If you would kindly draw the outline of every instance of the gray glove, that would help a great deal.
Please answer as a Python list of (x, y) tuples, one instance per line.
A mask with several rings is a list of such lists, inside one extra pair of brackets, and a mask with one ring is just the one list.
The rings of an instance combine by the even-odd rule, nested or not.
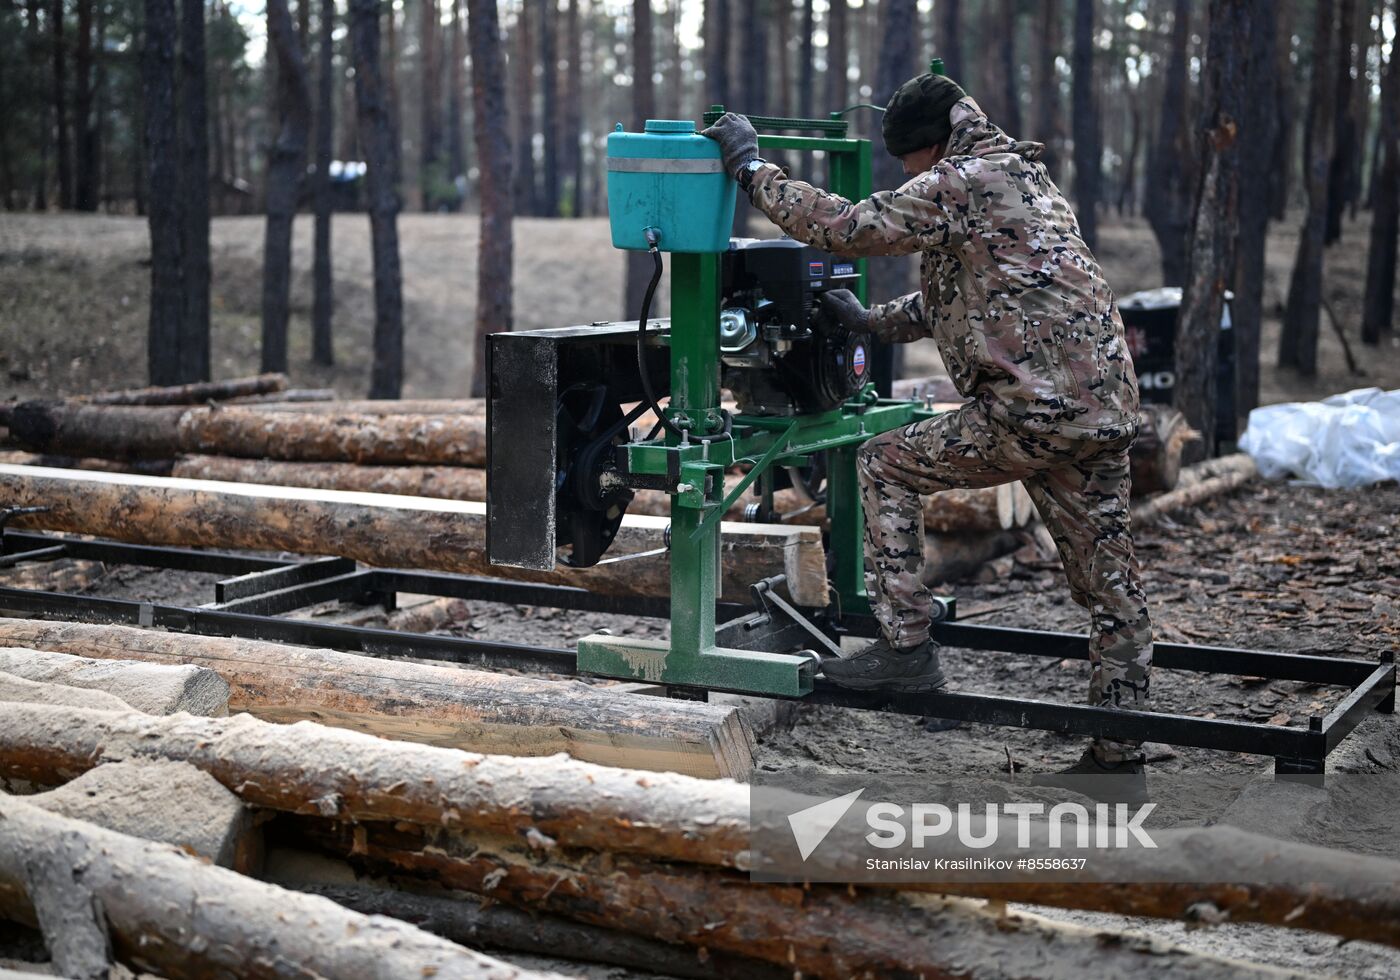
[(869, 312), (851, 291), (843, 288), (820, 293), (818, 298), (827, 313), (844, 329), (851, 332), (862, 333), (869, 331)]
[(746, 117), (727, 111), (714, 124), (702, 131), (701, 135), (711, 138), (720, 144), (724, 169), (729, 174), (737, 179), (740, 169), (753, 160), (758, 158), (757, 133)]

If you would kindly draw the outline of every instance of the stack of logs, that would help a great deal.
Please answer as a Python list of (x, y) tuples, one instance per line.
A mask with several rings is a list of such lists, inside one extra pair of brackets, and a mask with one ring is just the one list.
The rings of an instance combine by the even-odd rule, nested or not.
[[(690, 977), (1108, 976), (1146, 970), (1165, 976), (1274, 976), (1277, 972), (1135, 935), (1069, 925), (1004, 905), (1008, 900), (1136, 915), (1268, 923), (1400, 946), (1400, 870), (1381, 860), (1276, 841), (1224, 826), (1155, 832), (1154, 867), (1172, 866), (1174, 883), (1152, 883), (1142, 851), (1096, 853), (1116, 885), (1085, 882), (782, 884), (749, 877), (755, 858), (748, 786), (733, 781), (591, 763), (558, 755), (520, 757), (501, 741), (492, 753), (405, 742), (308, 722), (278, 725), (265, 700), (290, 702), (286, 683), (251, 683), (260, 666), (243, 650), (220, 659), (196, 638), (127, 629), (0, 621), (0, 709), (0, 916), (38, 928), (59, 975), (107, 977), (112, 961), (167, 977), (240, 976), (532, 977), (539, 975), (469, 948), (542, 953)], [(368, 700), (361, 680), (340, 683), (367, 718), (404, 708)], [(341, 665), (303, 680), (307, 697), (354, 665)], [(1252, 886), (1263, 867), (1287, 868), (1286, 881)], [(300, 651), (282, 650), (294, 672)]]
[[(479, 502), (486, 500), (486, 426), (483, 400), (334, 401), (323, 391), (289, 391), (285, 375), (266, 375), (226, 382), (115, 392), (75, 399), (35, 401), (0, 406), (0, 423), (21, 451), (0, 452), (0, 463), (173, 477), (179, 479)], [(1024, 529), (1035, 517), (1030, 498), (1018, 482), (995, 488), (946, 491), (923, 499), (927, 536), (925, 576), (930, 584), (954, 580), (1025, 542)], [(1144, 433), (1133, 455), (1135, 486), (1144, 491), (1170, 489), (1176, 482), (1183, 447), (1193, 435), (1178, 413), (1154, 410), (1144, 414)], [(628, 509), (635, 551), (653, 549), (660, 528), (640, 518), (666, 518), (670, 499), (660, 491), (640, 491)], [(776, 494), (777, 522), (792, 528), (821, 526), (826, 512), (791, 489)], [(251, 539), (222, 542), (228, 547), (275, 548), (312, 554), (327, 548), (292, 535), (276, 542)], [(378, 547), (356, 555), (339, 541), (337, 553), (379, 565), (414, 565), (410, 555), (377, 553)], [(943, 390), (924, 380), (898, 382), (896, 395), (937, 404), (932, 395)], [(124, 537), (122, 528), (93, 526), (91, 504), (72, 526), (32, 525)], [(450, 571), (499, 574), (476, 555)], [(211, 540), (186, 540), (171, 528), (163, 539), (149, 543), (217, 545)], [(824, 585), (815, 584), (798, 598), (815, 605), (824, 599)], [(788, 532), (765, 542), (791, 551), (799, 536)], [(154, 493), (158, 483), (131, 483), (123, 492)], [(650, 580), (649, 569), (629, 568), (626, 581)], [(610, 587), (595, 570), (587, 587), (605, 591)], [(743, 499), (726, 516), (732, 523), (744, 520)], [(782, 568), (795, 588), (801, 590), (799, 569)], [(626, 531), (613, 546), (614, 555), (629, 551)], [(808, 547), (806, 561), (814, 575), (821, 564)], [(378, 526), (381, 541), (390, 540), (394, 527)], [(206, 519), (191, 526), (201, 534), (214, 522)], [(745, 581), (755, 580), (758, 569), (743, 568)], [(51, 482), (41, 489), (52, 496), (57, 488)], [(87, 494), (90, 485), (69, 488)], [(287, 527), (313, 526), (303, 520)]]

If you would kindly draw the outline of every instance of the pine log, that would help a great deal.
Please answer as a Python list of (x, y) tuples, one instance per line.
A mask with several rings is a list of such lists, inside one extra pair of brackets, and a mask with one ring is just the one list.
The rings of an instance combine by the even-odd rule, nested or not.
[(1258, 471), (1253, 459), (1246, 454), (1239, 453), (1206, 461), (1182, 472), (1179, 478), (1179, 486), (1175, 489), (1150, 498), (1132, 508), (1132, 523), (1137, 526), (1145, 526), (1156, 522), (1172, 512), (1197, 505), (1215, 497), (1229, 493), (1257, 477)]
[[(604, 594), (670, 595), (669, 559), (664, 555), (579, 570), (540, 571), (490, 565), (486, 552), (485, 504), (480, 502), (229, 483), (0, 465), (0, 496), (12, 506), (43, 505), (49, 510), (13, 520), (11, 526), (92, 534), (129, 542), (337, 555), (381, 567), (417, 568), (573, 585)], [(752, 581), (784, 573), (790, 594), (802, 605), (825, 606), (828, 597), (825, 555), (818, 528), (722, 523), (723, 595), (742, 602)], [(639, 516), (626, 518), (610, 552), (614, 557), (661, 548), (667, 519)]]
[(1200, 433), (1193, 429), (1179, 410), (1165, 405), (1149, 404), (1143, 406), (1140, 415), (1141, 427), (1129, 453), (1133, 495), (1139, 496), (1171, 490), (1176, 487), (1180, 472), (1183, 450), (1187, 444), (1200, 439)]
[(353, 828), (319, 818), (300, 818), (296, 825), (305, 838), (378, 874), (406, 874), (530, 910), (537, 910), (671, 942), (754, 957), (812, 977), (952, 977), (969, 975), (971, 964), (995, 964), (995, 976), (1023, 978), (1128, 975), (1143, 969), (1165, 977), (1278, 977), (1282, 971), (1189, 952), (1143, 935), (1113, 935), (1020, 913), (998, 914), (964, 899), (865, 891), (843, 886), (759, 884), (736, 872), (661, 864), (642, 859), (575, 851), (474, 834), (469, 836), (406, 825), (368, 824)]
[(0, 702), (22, 703), (73, 707), (112, 711), (126, 711), (133, 710), (131, 705), (115, 695), (105, 691), (74, 687), (53, 683), (39, 682), (0, 672)]
[(25, 797), (28, 802), (60, 815), (147, 840), (172, 844), (221, 867), (228, 867), (245, 874), (257, 871), (260, 848), (251, 813), (236, 796), (203, 771), (184, 763), (155, 760), (128, 760), (103, 764), (54, 789)]
[(225, 406), (217, 408), (189, 410), (178, 421), (178, 441), (184, 452), (305, 461), (337, 461), (384, 464), (430, 464), (485, 465), (486, 439), (485, 417), (472, 415), (381, 415), (342, 413), (300, 413)]
[(106, 660), (142, 660), (149, 664), (198, 665), (227, 682), (229, 708), (282, 724), (306, 719), (396, 739), (510, 755), (540, 756), (563, 752), (586, 761), (651, 770), (684, 772), (699, 777), (748, 778), (754, 749), (752, 735), (738, 708), (631, 694), (572, 680), (557, 680), (386, 660), (333, 651), (288, 646), (260, 641), (169, 633), (122, 626), (0, 619), (0, 643)]
[(983, 533), (930, 534), (925, 536), (923, 580), (927, 586), (960, 580), (972, 575), (986, 563), (1015, 550), (1020, 544), (1020, 539), (1010, 531)]
[(749, 958), (720, 952), (701, 957), (695, 949), (549, 915), (527, 912), (460, 893), (450, 898), (362, 885), (305, 883), (278, 878), (276, 884), (324, 897), (362, 914), (383, 915), (402, 920), (445, 939), (474, 948), (503, 949), (554, 956), (565, 954), (572, 960), (628, 967), (663, 976), (701, 980), (742, 977), (746, 980), (789, 980), (792, 971)]
[(12, 451), (0, 451), (0, 464), (39, 466), (66, 469), (79, 469), (112, 472), (138, 473), (143, 475), (170, 476), (175, 464), (173, 460), (116, 460), (93, 457), (80, 458), (39, 454), (16, 450)]
[(202, 382), (162, 387), (152, 387), (103, 392), (81, 397), (74, 400), (97, 405), (142, 405), (147, 406), (200, 404), (212, 400), (219, 400), (281, 392), (288, 388), (289, 380), (285, 374), (271, 373), (214, 382)]
[(291, 892), (206, 863), (172, 845), (145, 841), (51, 813), (21, 799), (0, 795), (0, 913), (27, 923), (35, 922), (32, 881), (36, 864), (67, 870), (71, 882), (80, 870), (83, 896), (99, 909), (120, 961), (174, 980), (227, 976), (270, 978), (301, 976), (484, 978), (503, 980), (538, 976), (448, 942), (399, 921), (353, 913), (328, 900)]
[(0, 641), (0, 673), (36, 682), (102, 691), (115, 696), (137, 710), (150, 714), (170, 714), (180, 711), (209, 716), (227, 715), (229, 702), (229, 685), (213, 671), (176, 658), (162, 664), (123, 658), (114, 649), (105, 659), (94, 659), (69, 653), (5, 645), (5, 641)]
[[(284, 730), (245, 716), (217, 719), (13, 705), (0, 729), (0, 775), (48, 784), (89, 769), (107, 758), (159, 758), (190, 762), (254, 805), (360, 823), (391, 823), (402, 833), (419, 833), (411, 825), (528, 841), (552, 857), (561, 849), (584, 849), (651, 860), (744, 871), (751, 865), (748, 788), (665, 773), (639, 773), (568, 760), (485, 756), (382, 740), (305, 723)], [(1153, 832), (1158, 850), (1096, 850), (1091, 872), (1110, 881), (953, 883), (884, 882), (879, 887), (939, 892), (1175, 919), (1208, 902), (1230, 920), (1285, 925), (1400, 947), (1400, 869), (1384, 859), (1285, 842), (1223, 826)], [(683, 889), (659, 900), (653, 911), (664, 916), (674, 908), (731, 909), (714, 895), (687, 897)], [(1018, 832), (1009, 818), (988, 857), (1024, 857), (1038, 852), (1014, 848)], [(401, 849), (410, 868), (436, 874), (431, 861), (447, 852), (422, 853), (422, 842)], [(966, 856), (955, 840), (944, 853), (927, 846), (921, 858)], [(545, 892), (558, 876), (543, 869), (532, 882)], [(491, 877), (494, 858), (472, 873)], [(621, 927), (607, 916), (583, 920)], [(478, 891), (452, 878), (438, 883)], [(566, 913), (566, 908), (540, 905), (544, 910)], [(1162, 882), (1164, 872), (1181, 880)]]
[(482, 398), (470, 399), (403, 399), (314, 401), (308, 400), (293, 402), (285, 400), (257, 405), (259, 411), (279, 412), (348, 414), (382, 416), (387, 415), (471, 415), (484, 416), (486, 411), (486, 400)]
[(314, 389), (288, 389), (268, 394), (241, 396), (227, 400), (226, 404), (239, 405), (270, 406), (305, 403), (319, 403), (325, 406), (338, 400), (337, 392), (330, 388), (316, 388)]
[(114, 459), (172, 459), (181, 452), (179, 424), (181, 417), (191, 409), (186, 407), (104, 406), (63, 401), (41, 401), (25, 401), (15, 406), (10, 423), (11, 434), (20, 445), (34, 452), (52, 455)]

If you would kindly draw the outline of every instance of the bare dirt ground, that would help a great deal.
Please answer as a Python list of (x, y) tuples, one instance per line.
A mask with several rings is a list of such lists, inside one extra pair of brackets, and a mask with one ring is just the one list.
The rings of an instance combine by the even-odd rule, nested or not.
[[(0, 214), (0, 397), (61, 395), (144, 383), (149, 253), (145, 219), (117, 216)], [(405, 281), (406, 397), (455, 397), (469, 392), (478, 223), (473, 215), (406, 214), (399, 220)], [(1296, 222), (1272, 225), (1269, 241), (1262, 368), (1264, 402), (1311, 399), (1361, 386), (1400, 387), (1400, 331), (1380, 349), (1364, 348), (1358, 339), (1368, 226), (1367, 216), (1347, 224), (1342, 241), (1328, 252), (1326, 294), (1366, 374), (1351, 376), (1326, 313), (1322, 320), (1318, 378), (1305, 380), (1274, 367), (1280, 306), (1296, 248)], [(519, 219), (515, 225), (516, 258), (514, 280), (517, 330), (622, 318), (623, 258), (611, 248), (605, 219)], [(336, 368), (309, 364), (311, 221), (302, 215), (295, 227), (290, 354), (292, 382), (299, 387), (334, 387), (344, 396), (362, 396), (367, 388), (372, 314), (372, 286), (367, 216), (347, 213), (334, 218)], [(220, 378), (256, 373), (259, 361), (263, 221), (257, 217), (215, 218), (212, 231), (214, 376)], [(1143, 221), (1104, 218), (1098, 256), (1119, 295), (1160, 285), (1157, 247)], [(943, 372), (932, 344), (915, 344), (907, 350), (906, 373), (913, 376)], [(663, 286), (657, 313), (667, 309)]]
[[(1400, 648), (1400, 492), (1395, 484), (1349, 492), (1260, 483), (1137, 534), (1159, 639), (1372, 659)], [(144, 222), (130, 218), (2, 215), (0, 219), (0, 397), (64, 394), (143, 383), (147, 248)], [(1026, 772), (1053, 769), (1077, 757), (1082, 741), (1041, 732), (971, 725), (933, 734), (909, 717), (831, 708), (809, 708), (792, 731), (767, 738), (757, 760), (763, 769), (902, 774), (1002, 774), (1009, 758)], [(459, 396), (468, 390), (477, 222), (471, 217), (408, 214), (401, 221), (406, 281), (409, 396)], [(620, 316), (622, 266), (601, 220), (517, 222), (516, 326), (541, 328)], [(298, 222), (291, 373), (297, 386), (332, 386), (348, 397), (364, 393), (371, 314), (367, 222), (359, 215), (336, 217), (337, 368), (309, 366), (309, 221)], [(1097, 927), (1142, 929), (1194, 948), (1320, 975), (1400, 978), (1400, 952), (1306, 933), (1233, 925), (1204, 930), (1148, 920), (1037, 910)], [(1278, 323), (1276, 308), (1266, 326), (1263, 363), (1265, 401), (1314, 398), (1360, 386), (1400, 387), (1400, 336), (1378, 351), (1360, 347), (1357, 337), (1366, 243), (1364, 221), (1348, 225), (1342, 244), (1330, 251), (1327, 296), (1364, 365), (1365, 376), (1348, 375), (1339, 343), (1324, 313), (1318, 378), (1306, 382), (1271, 367)], [(1153, 680), (1154, 709), (1301, 728), (1336, 704), (1340, 690), (1296, 683), (1159, 670)], [(256, 371), (262, 221), (254, 218), (217, 219), (214, 227), (215, 375), (227, 377)], [(966, 619), (999, 625), (1082, 631), (1088, 616), (1072, 602), (1055, 564), (1006, 557), (972, 581), (949, 585)], [(957, 689), (1079, 703), (1088, 682), (1083, 663), (948, 649), (944, 665)], [(565, 648), (600, 628), (652, 637), (667, 635), (663, 622), (472, 602), (450, 632)], [(1107, 224), (1098, 254), (1119, 294), (1158, 284), (1156, 243), (1141, 221)], [(86, 587), (92, 593), (196, 604), (213, 599), (210, 580), (113, 567)], [(1167, 779), (1199, 772), (1264, 777), (1270, 760), (1237, 754), (1151, 745), (1153, 778)], [(1400, 727), (1393, 716), (1378, 716), (1342, 748), (1377, 772), (1400, 773)], [(1297, 238), (1291, 228), (1270, 235), (1266, 295), (1282, 300)], [(927, 344), (910, 351), (906, 374), (936, 373), (937, 353)], [(635, 975), (551, 961), (548, 966), (582, 977)], [(1393, 825), (1375, 836), (1394, 847)]]

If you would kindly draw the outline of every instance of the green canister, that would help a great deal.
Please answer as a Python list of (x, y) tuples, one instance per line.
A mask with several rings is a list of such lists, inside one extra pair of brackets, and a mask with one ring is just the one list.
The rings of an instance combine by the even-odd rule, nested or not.
[(643, 134), (626, 132), (620, 123), (607, 139), (609, 215), (614, 248), (644, 251), (648, 250), (647, 229), (656, 229), (660, 233), (658, 246), (661, 251), (688, 253), (714, 253), (727, 251), (733, 220), (737, 184), (723, 169), (718, 143), (698, 134), (691, 120), (646, 120)]

